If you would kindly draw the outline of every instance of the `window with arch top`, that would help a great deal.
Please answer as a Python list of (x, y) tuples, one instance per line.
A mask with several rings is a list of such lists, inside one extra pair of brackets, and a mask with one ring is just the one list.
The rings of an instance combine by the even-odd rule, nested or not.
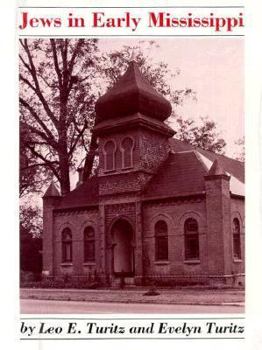
[(89, 226), (84, 229), (84, 262), (95, 262), (95, 232), (93, 228)]
[(70, 229), (70, 228), (66, 227), (68, 228), (64, 228), (62, 232), (62, 262), (65, 263), (71, 263), (72, 261), (72, 233)]
[(184, 232), (185, 252), (185, 260), (199, 260), (199, 239), (198, 224), (196, 220), (192, 218), (190, 218), (185, 221), (184, 228)]
[(164, 260), (168, 260), (168, 228), (166, 222), (162, 220), (159, 220), (155, 225), (155, 259), (158, 261)]
[(233, 228), (232, 232), (233, 236), (233, 255), (234, 259), (241, 259), (241, 244), (240, 227), (240, 223), (238, 219), (236, 218), (234, 218), (233, 223)]
[(133, 167), (133, 155), (134, 141), (133, 139), (129, 137), (125, 137), (122, 141), (121, 143), (122, 159), (122, 168), (125, 169)]
[(104, 146), (104, 157), (105, 169), (106, 171), (110, 171), (115, 170), (115, 154), (116, 148), (115, 144), (112, 140), (108, 140)]

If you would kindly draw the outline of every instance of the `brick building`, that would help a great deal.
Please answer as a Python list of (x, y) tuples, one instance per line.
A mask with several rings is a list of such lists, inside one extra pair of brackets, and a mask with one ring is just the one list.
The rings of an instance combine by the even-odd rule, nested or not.
[(43, 274), (59, 278), (64, 275), (80, 278), (84, 276), (97, 275), (104, 283), (115, 284), (124, 276), (126, 283), (143, 284), (159, 280), (165, 283), (213, 283), (236, 284), (243, 282), (244, 270), (244, 167), (241, 162), (197, 148), (173, 138), (175, 132), (164, 122), (171, 114), (171, 105), (165, 98), (155, 91), (141, 74), (136, 64), (131, 62), (126, 72), (112, 88), (98, 100), (96, 106), (97, 121), (94, 131), (99, 139), (98, 146), (99, 166), (97, 174), (86, 181), (82, 181), (81, 172), (77, 187), (63, 197), (52, 183), (43, 197), (44, 221), (43, 250)]

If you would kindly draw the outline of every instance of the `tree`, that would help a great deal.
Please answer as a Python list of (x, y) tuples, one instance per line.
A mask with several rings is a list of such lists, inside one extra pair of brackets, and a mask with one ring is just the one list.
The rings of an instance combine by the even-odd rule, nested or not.
[(42, 215), (41, 211), (38, 207), (34, 207), (29, 205), (21, 205), (20, 210), (20, 225), (21, 231), (25, 233), (26, 232), (29, 236), (33, 238), (37, 237), (41, 237), (43, 228), (42, 225)]
[(236, 141), (235, 140), (235, 145), (239, 146), (240, 147), (240, 151), (235, 154), (235, 158), (240, 161), (243, 162), (245, 161), (245, 138), (243, 137), (241, 138)]
[[(91, 84), (96, 71), (97, 49), (97, 41), (80, 39), (76, 40), (63, 39), (37, 40), (29, 40), (25, 39), (20, 41), (21, 48), (20, 53), (20, 103), (22, 136), (21, 141), (25, 149), (20, 150), (25, 153), (30, 169), (29, 178), (38, 173), (51, 173), (56, 177), (60, 184), (62, 195), (70, 191), (70, 180), (69, 175), (70, 169), (77, 161), (77, 154), (81, 148), (88, 151), (89, 139), (88, 131), (94, 122), (94, 104), (96, 96)], [(24, 166), (20, 170), (25, 171)]]
[(46, 179), (46, 181), (51, 181), (53, 175), (51, 170), (47, 168), (40, 166), (39, 165), (35, 156), (31, 154), (27, 146), (28, 144), (29, 146), (33, 143), (31, 137), (32, 135), (27, 131), (27, 127), (24, 127), (24, 123), (20, 123), (20, 168), (19, 177), (20, 197), (26, 196), (28, 194), (33, 192), (37, 193), (41, 192), (43, 184), (43, 179)]
[(195, 121), (191, 119), (183, 119), (179, 116), (176, 120), (178, 125), (176, 137), (181, 140), (206, 150), (220, 154), (224, 154), (224, 150), (226, 143), (224, 139), (220, 137), (220, 133), (217, 131), (215, 122), (209, 119), (208, 117), (199, 119), (202, 121), (198, 126)]
[[(41, 252), (42, 248), (42, 234), (43, 228), (42, 215), (41, 210), (37, 207), (33, 207), (30, 205), (24, 205), (26, 204), (20, 206), (20, 271), (25, 271), (40, 274), (42, 269), (42, 256)], [(21, 279), (23, 276), (21, 274)]]
[(42, 248), (42, 238), (40, 237), (33, 237), (22, 227), (20, 227), (20, 271), (29, 271), (31, 272), (40, 274), (42, 270), (42, 256), (41, 252)]

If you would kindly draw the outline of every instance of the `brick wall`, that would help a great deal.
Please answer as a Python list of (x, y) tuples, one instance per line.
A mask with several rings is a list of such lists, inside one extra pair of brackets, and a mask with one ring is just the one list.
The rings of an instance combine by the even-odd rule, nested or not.
[[(154, 274), (165, 275), (184, 275), (188, 276), (199, 275), (205, 275), (207, 271), (207, 247), (206, 222), (205, 201), (200, 199), (196, 200), (189, 200), (150, 204), (143, 204), (143, 237), (144, 271), (146, 275)], [(199, 262), (186, 262), (184, 255), (184, 221), (191, 217), (197, 219), (199, 230), (199, 238), (200, 260)], [(155, 223), (159, 220), (165, 220), (168, 226), (168, 244), (169, 248), (168, 253), (169, 258), (167, 262), (157, 262), (155, 259), (155, 242), (154, 229)]]
[[(141, 191), (160, 165), (167, 158), (169, 150), (169, 146), (167, 141), (167, 137), (155, 132), (150, 132), (145, 129), (133, 129), (126, 132), (115, 132), (107, 136), (101, 137), (99, 141), (99, 173), (100, 177), (99, 184), (99, 193), (101, 196), (108, 195), (112, 195), (137, 191)], [(134, 142), (133, 155), (133, 164), (132, 168), (126, 169), (122, 169), (122, 163), (121, 142), (127, 136), (132, 138)], [(104, 146), (108, 140), (113, 140), (116, 146), (115, 159), (115, 170), (107, 172), (104, 168)]]
[[(98, 210), (87, 211), (72, 211), (54, 215), (54, 266), (55, 264), (54, 274), (57, 276), (65, 274), (82, 275), (87, 275), (90, 273), (99, 272), (101, 268), (100, 245), (101, 245), (99, 231), (98, 221), (99, 215)], [(96, 263), (84, 263), (84, 246), (83, 242), (84, 237), (83, 233), (86, 226), (91, 226), (95, 229), (96, 259)], [(62, 250), (61, 235), (62, 231), (65, 227), (69, 227), (72, 231), (73, 245), (73, 260), (72, 264), (62, 264), (62, 255), (61, 257)]]
[[(239, 274), (244, 273), (245, 269), (245, 216), (245, 207), (244, 200), (240, 198), (231, 198), (231, 226), (235, 217), (239, 219), (240, 224), (241, 242), (241, 261), (236, 261), (232, 256), (231, 265), (231, 269), (234, 274)], [(232, 225), (231, 227), (231, 238), (230, 238), (232, 241)]]
[(232, 251), (231, 242), (229, 238), (230, 226), (230, 200), (229, 181), (229, 177), (224, 175), (213, 176), (206, 177), (206, 199), (207, 221), (208, 247), (209, 261), (208, 268), (209, 274), (217, 278), (216, 276), (227, 274), (227, 275), (231, 273), (230, 269), (231, 249)]
[(103, 152), (104, 146), (108, 140), (114, 140), (116, 147), (115, 159), (116, 167), (116, 172), (122, 171), (122, 161), (121, 144), (122, 140), (126, 137), (130, 137), (134, 140), (133, 159), (133, 163), (134, 165), (133, 170), (155, 171), (158, 167), (168, 155), (169, 147), (168, 141), (167, 137), (161, 134), (143, 129), (134, 129), (123, 132), (124, 131), (111, 133), (110, 135), (101, 137), (99, 140), (99, 175), (103, 175), (107, 173), (104, 170), (104, 154)]
[[(176, 200), (169, 200), (143, 203), (141, 214), (141, 229), (137, 223), (138, 214), (136, 202), (117, 204), (109, 203), (101, 206), (103, 215), (97, 210), (74, 211), (61, 213), (55, 215), (53, 227), (54, 231), (53, 258), (50, 250), (45, 248), (44, 252), (45, 269), (54, 261), (54, 274), (58, 276), (66, 274), (85, 275), (96, 273), (111, 273), (110, 234), (110, 228), (113, 222), (119, 217), (127, 218), (136, 231), (134, 242), (137, 260), (142, 254), (142, 266), (136, 265), (139, 270), (139, 275), (152, 276), (176, 276), (179, 280), (184, 276), (192, 281), (205, 281), (205, 277), (210, 273), (210, 264), (212, 259), (217, 262), (217, 252), (208, 250), (210, 246), (206, 212), (206, 202), (204, 197)], [(235, 216), (240, 219), (241, 225), (241, 237), (242, 261), (234, 261), (232, 253), (232, 243), (228, 244), (230, 252), (227, 257), (230, 274), (240, 274), (244, 272), (244, 203), (242, 199), (231, 198), (230, 206), (231, 210), (231, 222)], [(187, 218), (194, 218), (198, 221), (200, 260), (194, 262), (185, 260), (184, 251), (184, 223)], [(168, 226), (168, 261), (163, 262), (155, 260), (155, 241), (154, 228), (157, 220), (164, 220)], [(94, 228), (96, 235), (96, 264), (90, 263), (84, 264), (83, 253), (83, 232), (85, 227), (90, 225)], [(61, 233), (64, 227), (70, 227), (73, 235), (73, 264), (61, 264)], [(221, 242), (220, 231), (215, 236), (211, 236), (212, 240), (216, 240), (212, 246), (220, 247)], [(225, 234), (224, 241), (232, 242), (232, 233), (229, 229)], [(52, 240), (45, 240), (45, 245), (52, 245)], [(141, 234), (142, 245), (136, 238)], [(45, 225), (53, 226), (50, 221), (46, 220)], [(221, 225), (218, 221), (218, 230)]]
[(43, 201), (43, 273), (47, 275), (53, 275), (54, 273), (54, 257), (53, 234), (53, 210), (58, 202), (59, 202), (59, 198), (51, 197), (47, 198), (44, 198)]

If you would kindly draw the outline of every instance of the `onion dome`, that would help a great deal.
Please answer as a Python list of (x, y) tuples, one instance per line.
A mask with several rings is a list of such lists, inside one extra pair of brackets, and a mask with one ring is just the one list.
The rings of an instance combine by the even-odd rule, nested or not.
[(141, 73), (137, 64), (133, 61), (131, 61), (126, 72), (106, 94), (99, 98), (96, 104), (96, 113), (98, 118), (97, 122), (104, 120), (127, 116), (132, 115), (136, 113), (140, 113), (148, 117), (154, 118), (163, 121), (170, 116), (172, 110), (170, 102), (168, 101), (151, 86), (149, 82)]

